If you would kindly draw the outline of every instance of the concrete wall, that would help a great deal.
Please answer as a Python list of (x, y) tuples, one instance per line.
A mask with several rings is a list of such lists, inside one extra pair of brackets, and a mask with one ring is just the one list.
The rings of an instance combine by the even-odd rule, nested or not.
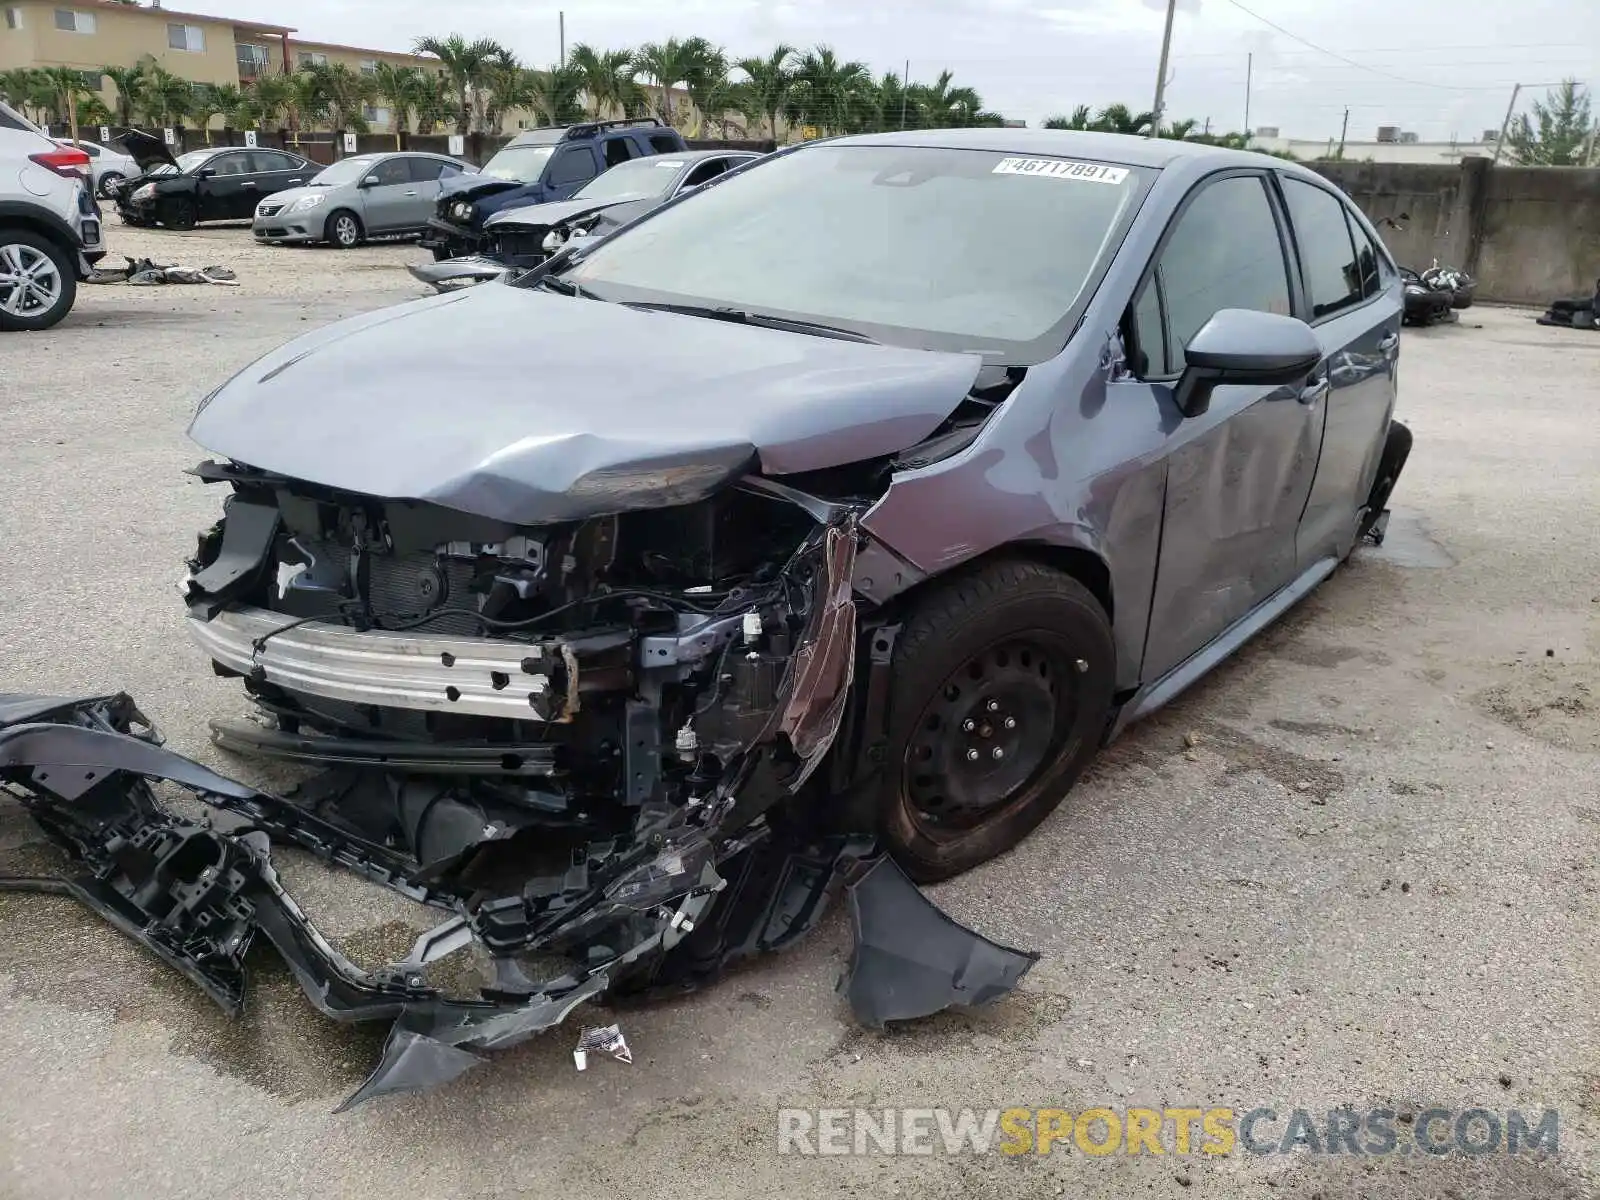
[(1307, 164), (1344, 189), (1372, 220), (1409, 213), (1405, 230), (1380, 229), (1385, 242), (1400, 263), (1421, 270), (1433, 261), (1461, 267), (1478, 277), (1478, 295), (1485, 300), (1542, 305), (1559, 296), (1592, 294), (1600, 268), (1600, 169), (1491, 166), (1487, 158), (1468, 158), (1459, 167), (1413, 164), (1340, 162)]

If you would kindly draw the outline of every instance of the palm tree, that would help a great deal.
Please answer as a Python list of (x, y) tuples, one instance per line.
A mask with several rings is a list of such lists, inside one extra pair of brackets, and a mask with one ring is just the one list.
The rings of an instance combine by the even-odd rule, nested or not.
[(481, 86), (476, 97), (480, 111), (480, 127), (486, 132), (497, 135), (502, 133), (505, 114), (510, 110), (529, 106), (532, 102), (527, 70), (509, 51), (503, 50), (485, 64)]
[(307, 67), (307, 72), (315, 77), (324, 102), (325, 114), (334, 129), (364, 134), (370, 128), (364, 114), (366, 106), (376, 95), (376, 84), (374, 79), (354, 70), (344, 63)]
[(525, 73), (529, 101), (542, 115), (543, 119), (552, 125), (566, 125), (581, 120), (585, 114), (580, 99), (583, 88), (583, 75), (575, 68), (555, 66), (547, 70), (532, 70)]
[(80, 99), (77, 105), (77, 116), (79, 127), (109, 124), (112, 119), (112, 114), (99, 95), (91, 94)]
[(116, 115), (118, 123), (124, 127), (133, 125), (135, 110), (142, 105), (148, 82), (145, 67), (141, 64), (132, 67), (104, 66), (101, 72), (115, 85), (117, 92), (117, 104)]
[(1090, 128), (1098, 131), (1143, 136), (1148, 134), (1155, 120), (1154, 112), (1146, 111), (1135, 114), (1125, 104), (1117, 103), (1101, 108)]
[(58, 66), (40, 70), (41, 82), (47, 84), (51, 90), (54, 110), (60, 116), (64, 116), (68, 124), (71, 139), (75, 144), (79, 139), (77, 101), (81, 98), (95, 94), (87, 84), (83, 72), (72, 68)]
[(613, 109), (625, 114), (638, 102), (640, 89), (634, 80), (634, 53), (628, 50), (598, 51), (580, 42), (569, 53), (568, 66), (582, 76), (588, 116), (601, 119)]
[(1058, 115), (1052, 116), (1046, 119), (1043, 124), (1043, 128), (1062, 130), (1088, 130), (1091, 126), (1093, 116), (1089, 105), (1079, 105), (1074, 110), (1070, 117)]
[(0, 95), (40, 124), (47, 123), (54, 101), (54, 88), (37, 68), (18, 68), (0, 74)]
[(329, 104), (322, 77), (314, 67), (305, 67), (288, 78), (290, 92), (287, 107), (291, 124), (297, 130), (309, 129), (326, 121), (329, 115)]
[(772, 139), (776, 142), (778, 116), (784, 111), (794, 79), (792, 63), (795, 53), (794, 48), (785, 44), (779, 44), (764, 58), (744, 58), (736, 65), (747, 77), (750, 97), (755, 109), (767, 123)]
[(712, 100), (725, 104), (730, 98), (725, 94), (728, 85), (729, 61), (723, 48), (714, 46), (703, 37), (693, 37), (684, 42), (684, 53), (688, 60), (684, 80), (689, 99), (700, 116), (702, 123), (719, 120), (725, 115), (726, 107), (720, 112), (716, 112)]
[(649, 78), (660, 91), (657, 113), (670, 126), (674, 123), (674, 107), (672, 89), (686, 80), (695, 64), (684, 43), (670, 37), (665, 43), (647, 43), (635, 54), (635, 65), (639, 73)]
[[(281, 125), (294, 98), (294, 87), (291, 78), (281, 73), (258, 76), (250, 86), (240, 110), (240, 124), (253, 124), (258, 121), (263, 128), (275, 128)], [(254, 120), (245, 120), (246, 115)]]
[(192, 90), (191, 114), (199, 128), (204, 129), (207, 145), (212, 144), (211, 121), (215, 116), (229, 113), (231, 109), (224, 97), (219, 96), (219, 90), (216, 86), (208, 84), (195, 84)]
[(192, 111), (195, 99), (192, 85), (186, 80), (157, 65), (147, 67), (147, 82), (142, 101), (146, 118), (154, 124), (165, 127), (179, 125)]
[(1171, 122), (1161, 129), (1158, 136), (1172, 140), (1185, 140), (1190, 138), (1199, 124), (1193, 117)]
[(452, 88), (447, 78), (437, 73), (422, 71), (416, 98), (417, 133), (425, 135), (432, 134), (436, 126), (441, 125), (450, 120), (455, 102)]
[(864, 92), (873, 85), (866, 65), (856, 61), (840, 62), (831, 47), (820, 45), (800, 57), (789, 106), (808, 123), (828, 132), (852, 129), (859, 121), (861, 113), (871, 106)]
[(962, 127), (972, 125), (982, 109), (981, 99), (976, 91), (969, 87), (952, 87), (953, 72), (944, 69), (933, 85), (912, 85), (909, 91), (916, 99), (929, 128)]
[(471, 131), (474, 92), (483, 86), (485, 68), (492, 60), (507, 53), (503, 47), (492, 39), (481, 38), (469, 43), (460, 34), (451, 34), (448, 38), (427, 37), (416, 39), (413, 49), (416, 54), (431, 54), (439, 59), (453, 88), (458, 105), (455, 121), (459, 133), (465, 134)]
[(390, 109), (396, 148), (401, 147), (401, 133), (410, 128), (410, 115), (413, 109), (420, 107), (421, 97), (419, 93), (423, 84), (421, 72), (412, 67), (398, 67), (390, 63), (379, 61), (373, 81), (374, 96)]

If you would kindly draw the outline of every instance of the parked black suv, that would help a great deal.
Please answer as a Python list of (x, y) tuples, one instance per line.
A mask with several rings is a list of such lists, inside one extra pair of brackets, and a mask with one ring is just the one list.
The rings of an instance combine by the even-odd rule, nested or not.
[(447, 181), (421, 244), (439, 261), (487, 250), (483, 225), (488, 216), (506, 207), (530, 205), (565, 199), (609, 168), (637, 158), (688, 150), (682, 134), (652, 117), (531, 130), (517, 136), (490, 159), (478, 174)]

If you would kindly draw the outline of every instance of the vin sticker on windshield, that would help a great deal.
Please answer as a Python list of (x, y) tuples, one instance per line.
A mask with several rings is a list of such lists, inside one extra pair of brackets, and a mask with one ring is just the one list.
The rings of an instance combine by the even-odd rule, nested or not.
[(1117, 185), (1122, 183), (1128, 175), (1128, 168), (1064, 160), (1008, 157), (1001, 160), (993, 170), (994, 174), (1025, 175)]

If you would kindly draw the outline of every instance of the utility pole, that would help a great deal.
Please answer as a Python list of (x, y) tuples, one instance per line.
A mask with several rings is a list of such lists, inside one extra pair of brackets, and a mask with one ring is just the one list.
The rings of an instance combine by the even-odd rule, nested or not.
[(1249, 146), (1251, 131), (1250, 115), (1253, 69), (1253, 53), (1247, 55), (1247, 72), (1244, 109), (1244, 121), (1245, 149)]
[(566, 66), (566, 49), (564, 15), (564, 10), (558, 13), (558, 21), (560, 54), (559, 65)]
[(1164, 106), (1164, 98), (1173, 26), (1177, 4), (1177, 0), (1168, 0), (1153, 108), (1153, 118), (1149, 135), (1153, 138), (1159, 135)]
[(902, 80), (902, 102), (901, 123), (900, 127), (902, 131), (906, 129), (908, 95), (909, 87), (909, 60), (906, 60)]
[(1514, 87), (1496, 144), (1491, 166), (1498, 164), (1514, 113), (1522, 85), (1518, 83)]
[(1337, 158), (1342, 161), (1344, 154), (1346, 138), (1348, 128), (1349, 110), (1348, 105), (1344, 110), (1343, 120), (1342, 124), (1337, 153)]

